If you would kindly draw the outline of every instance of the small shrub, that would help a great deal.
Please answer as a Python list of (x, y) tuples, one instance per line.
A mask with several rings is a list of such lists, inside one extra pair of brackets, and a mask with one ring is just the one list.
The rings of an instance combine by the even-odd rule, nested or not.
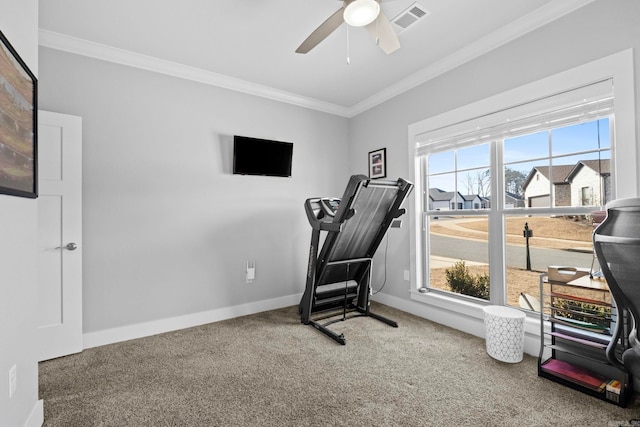
[(454, 266), (445, 270), (446, 278), (450, 288), (454, 292), (470, 296), (487, 300), (489, 299), (489, 289), (490, 279), (488, 275), (484, 274), (473, 276), (470, 273), (464, 261), (458, 261)]

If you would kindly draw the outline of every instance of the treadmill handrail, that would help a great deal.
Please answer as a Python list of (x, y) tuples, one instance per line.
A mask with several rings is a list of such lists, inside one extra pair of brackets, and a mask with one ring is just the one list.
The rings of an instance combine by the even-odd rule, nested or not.
[(335, 232), (341, 232), (342, 230), (343, 223), (337, 223), (329, 222), (331, 223), (320, 222), (319, 227), (318, 229), (322, 231)]

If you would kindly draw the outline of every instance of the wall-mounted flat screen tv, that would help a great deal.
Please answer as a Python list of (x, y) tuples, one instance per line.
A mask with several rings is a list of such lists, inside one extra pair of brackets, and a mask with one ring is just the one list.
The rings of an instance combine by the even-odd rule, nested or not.
[(233, 174), (254, 175), (285, 177), (291, 177), (292, 163), (293, 143), (269, 140), (240, 136), (235, 135), (234, 141)]

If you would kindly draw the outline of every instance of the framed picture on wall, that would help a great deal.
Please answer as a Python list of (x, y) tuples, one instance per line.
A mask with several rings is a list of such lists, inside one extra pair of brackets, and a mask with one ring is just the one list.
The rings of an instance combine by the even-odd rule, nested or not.
[(37, 198), (37, 81), (35, 77), (2, 32), (0, 32), (0, 194), (4, 194), (32, 198)]
[(374, 151), (369, 152), (368, 158), (369, 170), (369, 178), (386, 178), (386, 148), (382, 148)]

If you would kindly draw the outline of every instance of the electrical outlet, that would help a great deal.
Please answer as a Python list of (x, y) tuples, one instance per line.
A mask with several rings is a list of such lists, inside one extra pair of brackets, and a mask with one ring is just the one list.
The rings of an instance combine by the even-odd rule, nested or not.
[(17, 386), (17, 369), (16, 365), (13, 365), (9, 371), (9, 398), (12, 398), (13, 394), (16, 392)]

